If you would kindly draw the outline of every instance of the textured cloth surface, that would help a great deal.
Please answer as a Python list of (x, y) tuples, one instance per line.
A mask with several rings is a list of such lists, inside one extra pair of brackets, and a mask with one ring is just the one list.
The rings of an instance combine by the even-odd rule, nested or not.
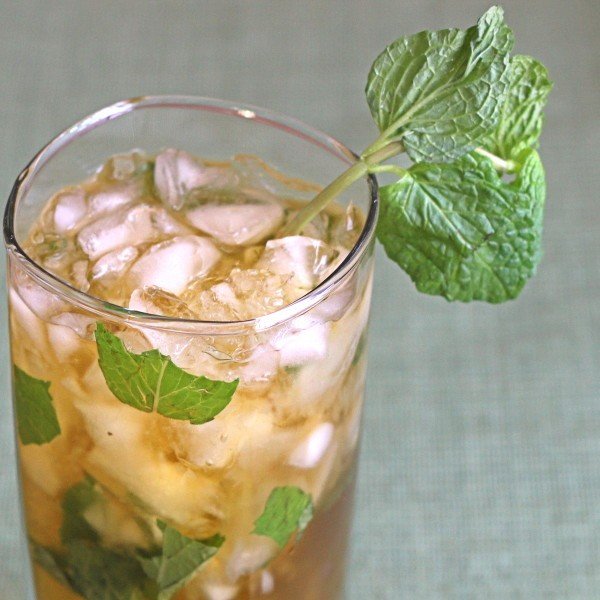
[[(542, 58), (556, 83), (548, 111), (542, 151), (549, 179), (544, 263), (519, 300), (502, 306), (454, 305), (416, 293), (407, 277), (380, 254), (373, 307), (368, 394), (348, 591), (348, 599), (600, 598), (600, 222), (598, 162), (600, 76), (599, 5), (596, 0), (506, 0), (507, 19), (516, 31), (517, 51)], [(376, 135), (362, 92), (371, 60), (394, 37), (426, 28), (470, 25), (488, 4), (476, 0), (407, 2), (384, 0), (223, 2), (80, 0), (3, 0), (0, 21), (0, 184), (5, 198), (18, 171), (46, 140), (81, 116), (118, 99), (150, 93), (186, 93), (242, 100), (295, 116), (331, 133), (358, 151)], [(18, 528), (5, 308), (2, 304), (0, 472), (0, 600), (24, 599), (25, 566)]]

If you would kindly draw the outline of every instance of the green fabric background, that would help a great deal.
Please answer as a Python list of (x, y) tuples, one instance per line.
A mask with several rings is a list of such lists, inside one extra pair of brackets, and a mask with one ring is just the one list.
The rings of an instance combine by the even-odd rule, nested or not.
[[(506, 0), (507, 19), (516, 32), (518, 52), (535, 54), (547, 64), (556, 85), (547, 114), (542, 153), (549, 176), (544, 263), (519, 300), (502, 306), (454, 305), (416, 293), (407, 277), (380, 254), (372, 316), (368, 394), (348, 599), (600, 598), (600, 222), (598, 162), (600, 75), (600, 3), (596, 0)], [(149, 93), (188, 93), (242, 100), (294, 116), (329, 132), (357, 150), (373, 139), (375, 133), (362, 92), (370, 63), (385, 44), (399, 35), (427, 28), (470, 25), (488, 4), (478, 0), (409, 2), (402, 0), (290, 1), (227, 1), (3, 0), (0, 6), (0, 184), (5, 198), (18, 171), (43, 143), (77, 118), (117, 99)], [(2, 306), (0, 460), (0, 600), (24, 599), (25, 568), (18, 526), (4, 303)]]

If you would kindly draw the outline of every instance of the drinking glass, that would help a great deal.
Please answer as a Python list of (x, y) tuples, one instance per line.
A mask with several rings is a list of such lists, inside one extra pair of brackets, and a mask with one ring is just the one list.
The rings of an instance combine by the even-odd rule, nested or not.
[[(23, 513), (32, 562), (36, 597), (41, 600), (80, 598), (155, 598), (157, 593), (139, 559), (159, 551), (167, 528), (187, 541), (223, 536), (225, 540), (213, 556), (160, 598), (209, 599), (331, 600), (342, 597), (347, 544), (350, 528), (366, 364), (365, 346), (372, 281), (374, 232), (377, 215), (377, 187), (371, 176), (357, 182), (336, 200), (342, 207), (352, 204), (364, 214), (365, 226), (350, 254), (327, 279), (300, 299), (265, 316), (245, 321), (203, 321), (142, 313), (108, 303), (79, 291), (40, 266), (23, 249), (24, 242), (48, 199), (60, 189), (89, 177), (110, 156), (139, 149), (150, 156), (169, 146), (215, 160), (229, 160), (233, 155), (252, 154), (287, 176), (323, 186), (358, 159), (338, 141), (294, 119), (259, 108), (218, 100), (190, 97), (143, 97), (120, 102), (86, 117), (56, 137), (35, 156), (16, 181), (6, 208), (4, 229), (7, 252), (13, 386)], [(211, 421), (196, 425), (125, 405), (109, 390), (100, 367), (95, 333), (99, 325), (120, 339), (128, 351), (137, 354), (156, 349), (186, 373), (239, 383), (230, 404)], [(272, 493), (279, 488), (297, 488), (310, 497), (314, 513), (302, 536), (300, 530), (282, 545), (254, 529)]]

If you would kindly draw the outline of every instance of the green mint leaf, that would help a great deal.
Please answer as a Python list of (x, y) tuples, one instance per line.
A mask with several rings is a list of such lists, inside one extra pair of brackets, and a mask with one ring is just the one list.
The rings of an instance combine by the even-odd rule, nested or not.
[(541, 236), (545, 188), (544, 171), (537, 152), (530, 150), (522, 156), (523, 166), (513, 183), (504, 183), (489, 160), (473, 153), (452, 164), (415, 164), (399, 182), (380, 188), (381, 212), (378, 227), (378, 237), (390, 258), (406, 271), (421, 292), (443, 296), (449, 300), (482, 300), (493, 303), (502, 302), (516, 297), (529, 277), (534, 273), (541, 256)]
[(206, 561), (216, 554), (226, 538), (218, 534), (204, 540), (197, 540), (184, 536), (175, 529), (158, 520), (159, 526), (163, 532), (163, 544), (160, 553), (149, 556), (140, 555), (138, 559), (146, 575), (156, 582), (158, 590), (158, 600), (168, 600), (193, 577)]
[(18, 432), (22, 445), (34, 444), (41, 445), (51, 441), (62, 432), (61, 431), (52, 397), (49, 392), (50, 383), (33, 377), (14, 365), (13, 372), (15, 407)]
[(253, 533), (270, 537), (282, 548), (286, 545), (293, 533), (297, 531), (300, 536), (313, 517), (313, 505), (311, 496), (298, 487), (293, 486), (277, 487), (271, 493), (266, 503), (263, 513), (255, 522), (255, 528)]
[(503, 22), (503, 10), (499, 7), (491, 7), (479, 20), (476, 26), (463, 31), (458, 29), (427, 31), (400, 38), (388, 46), (374, 62), (369, 75), (366, 90), (367, 100), (374, 119), (386, 138), (400, 138), (412, 161), (449, 162), (474, 149), (496, 126), (509, 82), (509, 54), (513, 44), (513, 33)]
[(30, 541), (30, 550), (33, 561), (49, 573), (55, 579), (66, 587), (71, 587), (67, 572), (67, 567), (64, 558), (57, 552), (49, 548), (43, 546), (31, 540)]
[(101, 500), (99, 493), (96, 488), (94, 480), (87, 475), (83, 480), (69, 489), (65, 494), (62, 502), (63, 520), (60, 530), (60, 534), (63, 544), (67, 544), (73, 541), (80, 541), (85, 540), (94, 543), (98, 541), (99, 537), (97, 533), (90, 525), (84, 517), (84, 513), (95, 503)]
[(543, 124), (543, 110), (553, 85), (549, 78), (546, 68), (537, 60), (528, 56), (516, 55), (511, 59), (510, 74), (510, 85), (501, 112), (498, 127), (488, 141), (484, 142), (484, 146), (494, 154), (507, 159), (516, 159), (525, 148), (537, 148), (539, 138)]
[(128, 351), (121, 340), (115, 335), (108, 331), (102, 323), (98, 323), (95, 335), (99, 357), (99, 364), (111, 392), (122, 402), (144, 412), (151, 412), (155, 410), (160, 414), (169, 418), (189, 421), (193, 424), (201, 424), (211, 420), (228, 405), (238, 385), (238, 379), (232, 382), (214, 381), (202, 376), (194, 376), (177, 367), (168, 357), (163, 355), (156, 349), (137, 354)]
[(67, 561), (72, 587), (81, 595), (88, 600), (140, 600), (153, 597), (147, 593), (147, 579), (140, 565), (134, 558), (121, 553), (112, 551), (85, 541), (74, 541), (67, 545), (68, 550)]

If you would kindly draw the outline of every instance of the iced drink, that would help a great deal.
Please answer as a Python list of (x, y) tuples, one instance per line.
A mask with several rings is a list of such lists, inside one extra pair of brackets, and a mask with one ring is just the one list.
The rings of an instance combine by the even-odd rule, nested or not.
[(317, 303), (294, 317), (269, 323), (268, 319), (327, 280), (347, 259), (364, 226), (364, 216), (357, 207), (333, 205), (296, 236), (278, 238), (277, 233), (319, 186), (284, 175), (255, 156), (239, 155), (228, 161), (210, 161), (172, 147), (152, 156), (139, 151), (112, 156), (88, 179), (63, 187), (47, 201), (22, 248), (37, 265), (61, 278), (77, 291), (145, 315), (124, 313), (121, 319), (94, 313), (40, 282), (18, 260), (10, 260), (10, 316), (21, 473), (27, 527), (39, 600), (121, 598), (332, 600), (341, 597), (365, 371), (365, 343), (372, 269), (371, 250)]

